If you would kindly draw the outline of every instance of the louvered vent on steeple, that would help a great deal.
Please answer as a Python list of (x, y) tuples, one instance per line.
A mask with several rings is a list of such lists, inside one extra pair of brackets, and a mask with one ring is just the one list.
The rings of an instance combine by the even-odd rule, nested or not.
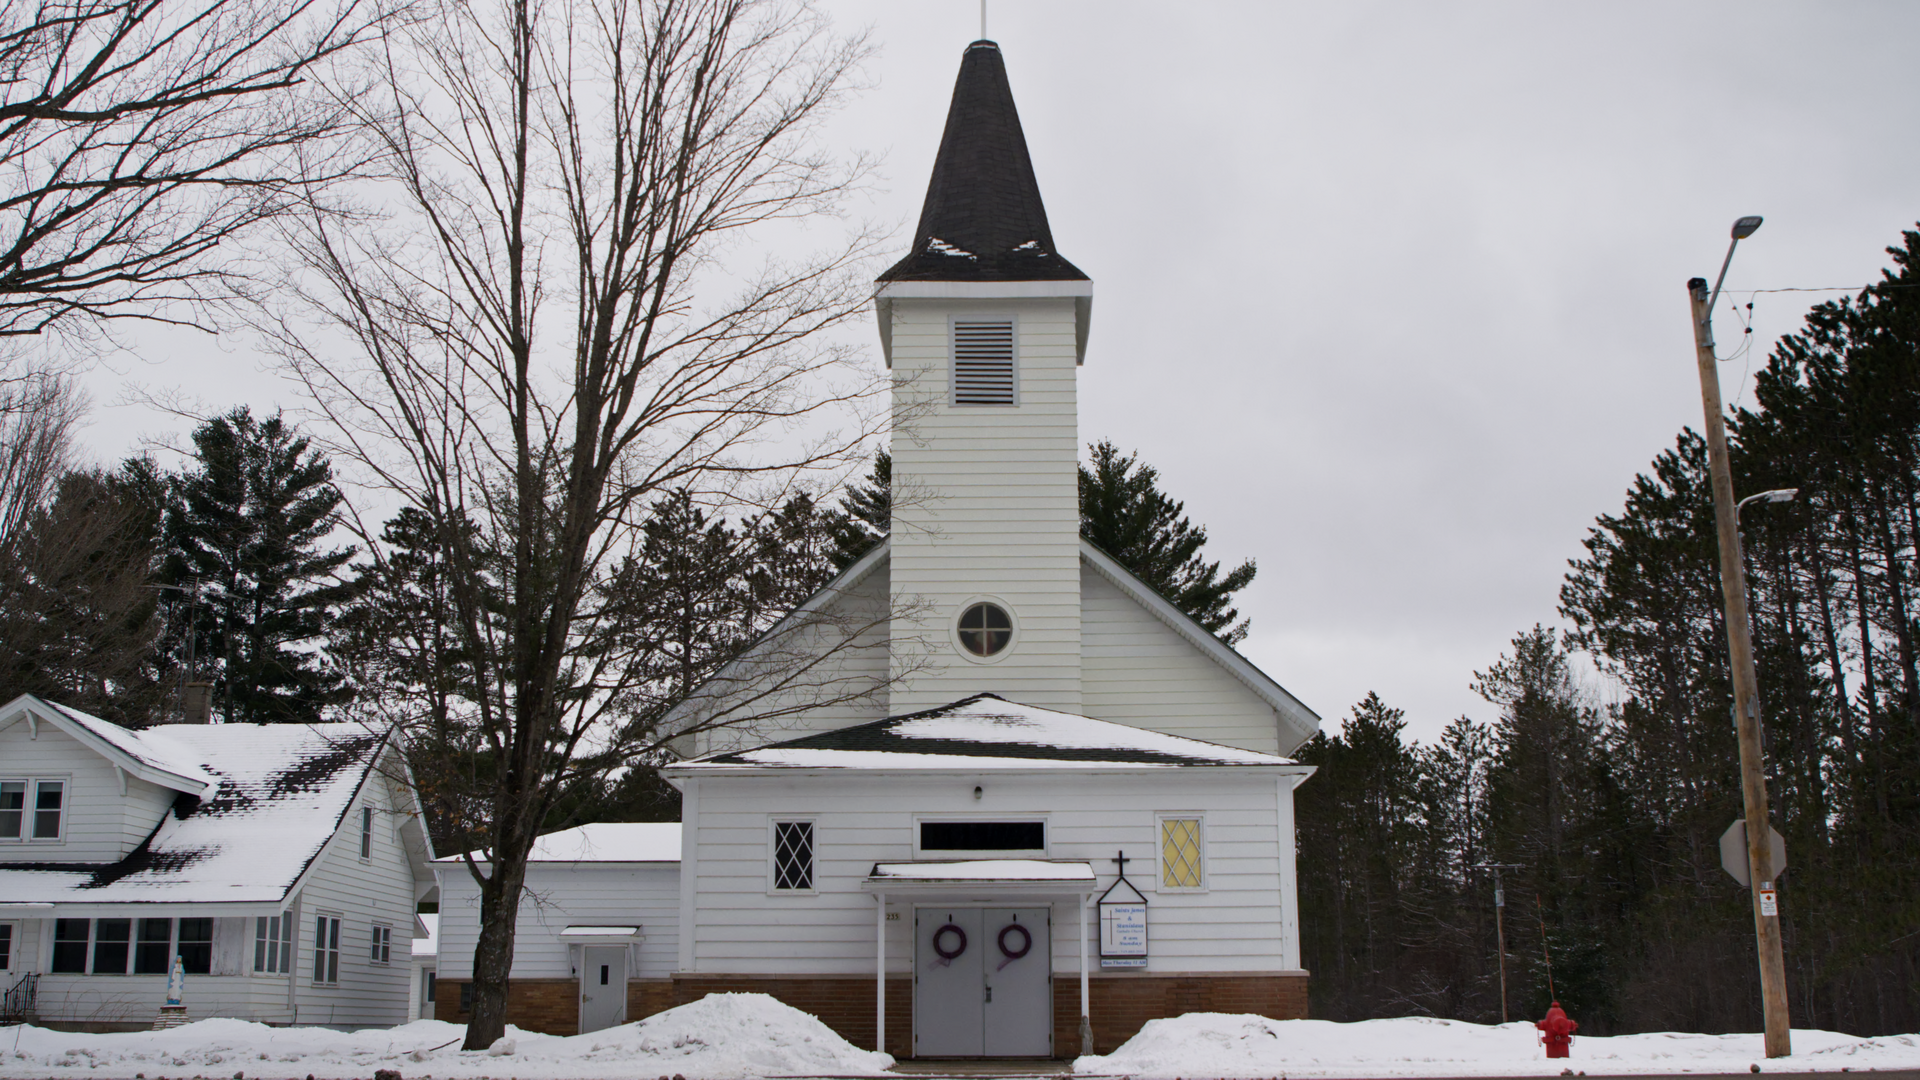
[(1016, 388), (1014, 326), (1012, 320), (955, 320), (952, 325), (953, 341), (953, 367), (952, 403), (957, 406), (1016, 405)]

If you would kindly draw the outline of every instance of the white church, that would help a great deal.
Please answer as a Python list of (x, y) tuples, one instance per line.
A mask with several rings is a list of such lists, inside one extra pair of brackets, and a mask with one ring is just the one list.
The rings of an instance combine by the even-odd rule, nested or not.
[[(1093, 283), (1055, 249), (998, 45), (980, 40), (966, 50), (911, 253), (881, 276), (875, 293), (881, 345), (894, 385), (892, 533), (682, 710), (689, 725), (742, 702), (779, 722), (689, 735), (664, 774), (684, 796), (674, 864), (672, 826), (594, 826), (553, 837), (537, 873), (541, 902), (521, 904), (508, 1020), (561, 1034), (603, 1028), (714, 992), (761, 991), (818, 1016), (851, 1041), (905, 1058), (1058, 1057), (1111, 1050), (1151, 1019), (1200, 1010), (1305, 1017), (1308, 979), (1299, 956), (1293, 791), (1313, 770), (1286, 757), (1317, 730), (1318, 717), (1269, 677), (1078, 535), (1077, 380), (1087, 357)], [(458, 866), (442, 873), (438, 1018), (462, 1021), (478, 898)]]
[(815, 598), (871, 626), (869, 647), (837, 651), (824, 675), (884, 682), (871, 700), (800, 713), (771, 745), (725, 745), (708, 738), (665, 774), (684, 793), (675, 999), (720, 989), (764, 991), (817, 1014), (855, 1041), (905, 1057), (1058, 1056), (1113, 1049), (1149, 1019), (1202, 1010), (1305, 1016), (1307, 973), (1300, 968), (1292, 791), (1312, 770), (1286, 757), (1317, 730), (1318, 717), (1270, 678), (1078, 535), (1077, 383), (1087, 359), (1093, 283), (1055, 248), (998, 46), (982, 40), (966, 49), (911, 252), (877, 281), (879, 340), (894, 383), (892, 534)]

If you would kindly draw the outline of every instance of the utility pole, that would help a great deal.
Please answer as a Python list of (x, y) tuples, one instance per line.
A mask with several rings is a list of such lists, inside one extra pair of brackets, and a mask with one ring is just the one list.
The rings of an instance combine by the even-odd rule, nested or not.
[[(1710, 296), (1705, 278), (1694, 278), (1688, 282), (1714, 497), (1739, 750), (1750, 872), (1750, 892), (1755, 923), (1765, 1026), (1765, 1053), (1769, 1059), (1791, 1054), (1790, 1024), (1770, 837), (1768, 797), (1764, 777), (1761, 729), (1743, 562), (1710, 320), (1713, 300), (1718, 298), (1718, 285)], [(1736, 244), (1760, 226), (1760, 217), (1742, 217), (1733, 228), (1732, 241), (1720, 277), (1722, 284)]]
[(1502, 1017), (1502, 1023), (1509, 1022), (1505, 939), (1504, 934), (1504, 917), (1505, 899), (1501, 871), (1505, 869), (1523, 869), (1522, 864), (1504, 864), (1485, 863), (1472, 865), (1471, 869), (1485, 869), (1493, 871), (1495, 887), (1494, 895), (1496, 912), (1496, 925)]

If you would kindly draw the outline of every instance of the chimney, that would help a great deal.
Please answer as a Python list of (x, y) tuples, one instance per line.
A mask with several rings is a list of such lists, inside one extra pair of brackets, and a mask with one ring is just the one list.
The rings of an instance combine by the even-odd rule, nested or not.
[(182, 724), (210, 724), (212, 720), (212, 708), (213, 684), (208, 682), (190, 682), (183, 687), (182, 698)]

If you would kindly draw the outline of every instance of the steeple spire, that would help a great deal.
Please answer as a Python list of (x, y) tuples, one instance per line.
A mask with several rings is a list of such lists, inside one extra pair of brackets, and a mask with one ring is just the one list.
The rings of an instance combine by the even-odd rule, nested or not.
[(972, 42), (964, 54), (944, 131), (910, 254), (881, 275), (879, 281), (1042, 281), (1087, 280), (1086, 275), (1058, 254), (1053, 241), (999, 47), (990, 40)]

